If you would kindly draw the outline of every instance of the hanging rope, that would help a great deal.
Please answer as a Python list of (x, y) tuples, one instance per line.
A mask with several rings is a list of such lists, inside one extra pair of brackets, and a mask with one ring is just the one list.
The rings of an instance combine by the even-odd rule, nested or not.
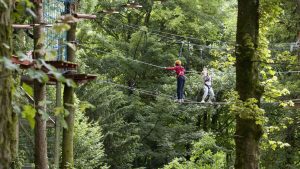
[(179, 57), (178, 55), (179, 58), (182, 57), (183, 50), (184, 44), (184, 40), (183, 42), (182, 40), (181, 45), (179, 53)]

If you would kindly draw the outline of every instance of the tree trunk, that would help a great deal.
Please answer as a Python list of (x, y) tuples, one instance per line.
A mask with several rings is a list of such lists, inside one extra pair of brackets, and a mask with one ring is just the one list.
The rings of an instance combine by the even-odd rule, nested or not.
[[(298, 22), (297, 31), (298, 31), (297, 34), (298, 32), (297, 39), (298, 46), (299, 48), (300, 44), (300, 22)], [(300, 0), (297, 0), (297, 11), (299, 17), (300, 14)], [(297, 49), (298, 61), (299, 63), (300, 61), (300, 49), (298, 48)]]
[(208, 114), (206, 109), (205, 112), (203, 114), (203, 130), (206, 132), (208, 132), (208, 122), (209, 118), (208, 120)]
[(16, 169), (16, 164), (18, 156), (19, 139), (19, 119), (17, 113), (13, 112), (12, 118), (13, 124), (11, 127), (12, 131), (12, 137), (11, 142), (12, 158), (11, 169)]
[(153, 8), (154, 2), (155, 1), (151, 0), (149, 6), (146, 10), (146, 15), (144, 20), (144, 24), (147, 28), (149, 25), (151, 14)]
[[(15, 146), (15, 142), (13, 140), (15, 137), (15, 129), (16, 123), (13, 119), (15, 115), (13, 114), (12, 109), (12, 94), (11, 90), (12, 86), (11, 73), (8, 69), (6, 69), (2, 61), (0, 62), (0, 119), (0, 169), (8, 169), (12, 159), (12, 155), (14, 151)], [(12, 49), (11, 36), (12, 38), (11, 17), (10, 13), (13, 5), (13, 1), (9, 0), (2, 1), (7, 5), (6, 9), (1, 3), (0, 6), (0, 60), (4, 57), (10, 58)]]
[[(62, 115), (57, 115), (55, 121), (55, 141), (54, 158), (54, 168), (59, 168), (59, 165), (61, 153), (61, 147), (60, 149), (61, 143), (61, 135), (62, 127), (61, 125)], [(62, 92), (62, 84), (61, 82), (57, 82), (56, 87), (56, 107), (61, 107), (62, 105), (62, 96), (61, 98)], [(59, 56), (58, 60), (63, 60), (64, 51), (63, 48), (59, 48), (58, 52), (58, 56)], [(63, 44), (63, 40), (65, 40), (61, 38), (58, 43), (61, 47)]]
[[(46, 111), (46, 85), (45, 83), (41, 83), (36, 80), (34, 82), (34, 93), (35, 107), (37, 112), (35, 118), (36, 124), (35, 122), (35, 127), (34, 131), (35, 135), (35, 168), (38, 169), (47, 169), (48, 167), (47, 147), (46, 124), (46, 120), (42, 118), (42, 114), (47, 112)], [(44, 59), (44, 42), (41, 42), (41, 38), (43, 33), (43, 27), (41, 26), (36, 26), (33, 31), (34, 35), (34, 59)], [(34, 23), (39, 24), (39, 23), (43, 23), (43, 9), (42, 0), (36, 0), (38, 1), (34, 1), (35, 11), (36, 16), (34, 20)]]
[[(256, 98), (259, 102), (261, 95), (258, 89), (259, 89), (258, 80), (258, 72), (256, 64), (251, 60), (255, 60), (255, 53), (258, 45), (259, 27), (259, 0), (238, 0), (238, 10), (237, 33), (237, 37), (236, 55), (237, 59), (236, 68), (236, 87), (239, 94), (241, 100), (245, 101), (250, 98)], [(256, 124), (254, 119), (244, 119), (239, 117), (241, 116), (236, 116), (236, 129), (235, 138), (236, 148), (236, 152), (235, 169), (259, 169), (259, 141), (261, 137), (262, 133), (262, 127)]]
[[(74, 163), (73, 150), (73, 146), (74, 116), (75, 112), (74, 103), (74, 88), (69, 86), (65, 85), (64, 90), (63, 100), (65, 109), (69, 110), (69, 115), (65, 117), (65, 120), (67, 124), (68, 128), (63, 129), (63, 133), (62, 154), (62, 163), (61, 168), (64, 169), (68, 169), (72, 168)], [(67, 41), (69, 42), (73, 42), (77, 39), (75, 38), (76, 34), (76, 23), (73, 23), (69, 25), (71, 26), (71, 27), (67, 34)], [(67, 60), (71, 62), (75, 62), (75, 51), (71, 48), (68, 45), (67, 50)]]
[[(59, 162), (60, 156), (61, 150), (60, 152), (61, 135), (61, 124), (60, 126), (61, 120), (61, 115), (57, 115), (59, 116), (56, 116), (55, 125), (55, 141), (54, 158), (54, 166), (55, 168), (59, 168)], [(61, 107), (61, 86), (62, 88), (61, 82), (58, 82), (56, 86), (56, 107)]]

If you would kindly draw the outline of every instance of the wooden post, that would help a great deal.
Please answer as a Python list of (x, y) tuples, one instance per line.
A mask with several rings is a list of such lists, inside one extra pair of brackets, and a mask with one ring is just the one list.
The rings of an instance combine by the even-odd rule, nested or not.
[[(46, 121), (42, 118), (42, 113), (46, 113), (46, 85), (45, 83), (41, 83), (36, 80), (34, 80), (34, 93), (35, 107), (37, 112), (35, 118), (36, 124), (35, 122), (35, 127), (34, 131), (35, 135), (35, 168), (38, 169), (48, 169), (47, 145), (46, 125)], [(40, 25), (35, 27), (33, 32), (34, 34), (34, 59), (44, 59), (45, 52), (44, 49), (44, 42), (41, 42), (41, 38), (43, 33), (43, 27), (44, 26)], [(36, 16), (34, 19), (34, 23), (37, 24), (43, 23), (43, 7), (42, 0), (35, 0), (34, 5), (35, 9), (34, 9)]]
[(73, 16), (79, 19), (95, 19), (98, 17), (96, 15), (90, 14), (84, 14), (76, 13), (72, 15), (75, 15)]
[[(59, 168), (59, 164), (61, 151), (60, 152), (61, 138), (61, 129), (62, 131), (61, 123), (62, 115), (59, 115), (55, 117), (55, 142), (54, 159), (54, 168)], [(58, 81), (56, 84), (56, 107), (61, 107), (62, 105), (62, 99), (61, 97), (62, 93), (61, 88), (62, 90), (62, 83)], [(63, 60), (63, 55), (64, 51), (62, 47), (61, 47), (60, 47), (57, 52), (58, 54), (58, 60)], [(58, 43), (59, 45), (60, 46), (64, 45), (63, 44), (63, 39), (59, 39)]]
[[(75, 109), (74, 106), (74, 88), (69, 86), (65, 85), (64, 89), (63, 98), (64, 107), (69, 111), (69, 115), (65, 117), (65, 120), (67, 124), (68, 128), (64, 128), (63, 131), (62, 156), (62, 161), (61, 168), (64, 169), (69, 169), (73, 168), (74, 162), (73, 144), (74, 128)], [(67, 41), (70, 42), (75, 42), (76, 40), (76, 28), (77, 24), (75, 23), (70, 23), (71, 28), (70, 29), (67, 33)], [(68, 46), (67, 49), (67, 60), (71, 62), (75, 62), (75, 50)], [(70, 13), (74, 13), (75, 11), (75, 4), (70, 4), (72, 5), (67, 5), (72, 9), (70, 9), (66, 11), (70, 11)]]

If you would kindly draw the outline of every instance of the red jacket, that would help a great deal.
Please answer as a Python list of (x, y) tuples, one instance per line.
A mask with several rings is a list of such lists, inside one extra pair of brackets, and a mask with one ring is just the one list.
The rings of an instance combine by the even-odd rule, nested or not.
[(185, 71), (184, 67), (180, 66), (177, 66), (173, 67), (168, 67), (165, 69), (170, 70), (174, 70), (176, 72), (177, 76), (177, 77), (182, 76), (186, 75), (185, 74)]

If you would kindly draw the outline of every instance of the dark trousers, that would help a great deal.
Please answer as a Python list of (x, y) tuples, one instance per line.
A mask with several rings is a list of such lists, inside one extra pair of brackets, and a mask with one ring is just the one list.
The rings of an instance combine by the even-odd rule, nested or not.
[(184, 76), (181, 76), (177, 77), (177, 98), (179, 99), (183, 99), (184, 91), (185, 77)]

